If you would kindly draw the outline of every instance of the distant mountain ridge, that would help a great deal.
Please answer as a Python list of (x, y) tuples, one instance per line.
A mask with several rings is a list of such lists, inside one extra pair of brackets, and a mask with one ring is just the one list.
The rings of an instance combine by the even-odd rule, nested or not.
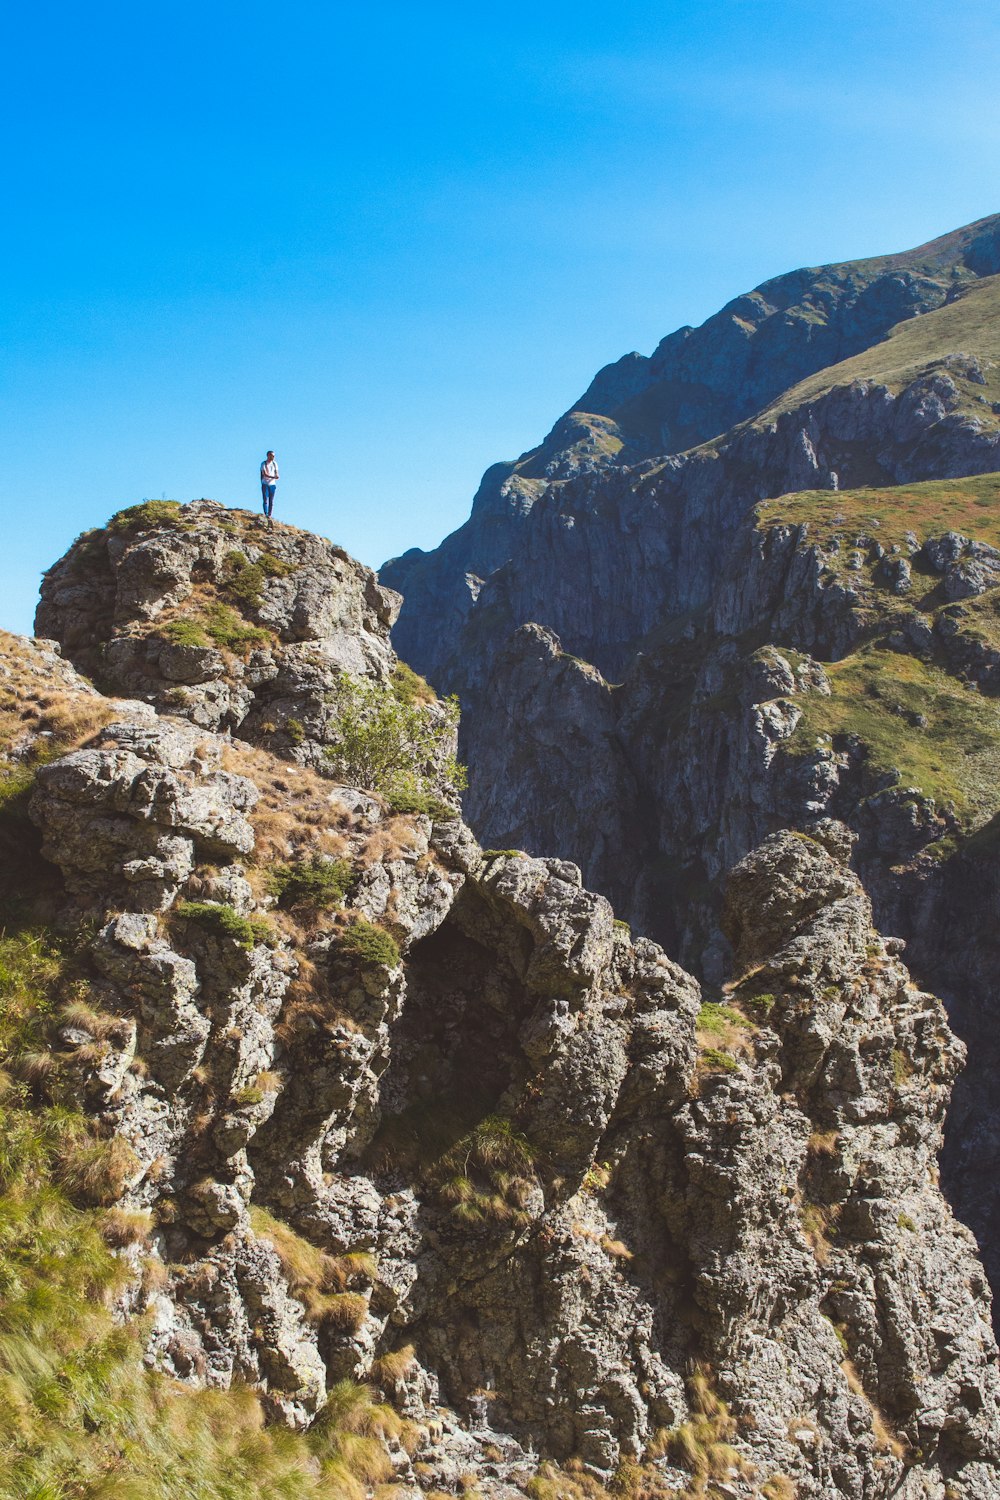
[[(923, 338), (907, 342), (914, 377), (958, 353), (977, 359), (976, 332), (992, 330), (978, 364), (991, 365), (1000, 308), (1000, 215), (993, 215), (908, 252), (786, 273), (733, 300), (698, 329), (682, 328), (662, 340), (650, 358), (632, 353), (603, 368), (574, 407), (557, 421), (543, 442), (513, 462), (494, 464), (485, 472), (468, 521), (429, 554), (415, 548), (383, 565), (380, 575), (405, 601), (394, 639), (404, 657), (444, 684), (459, 676), (448, 667), (464, 623), (479, 600), (482, 582), (511, 559), (520, 567), (531, 527), (527, 521), (543, 497), (559, 502), (565, 485), (593, 476), (625, 475), (640, 484), (655, 461), (673, 460), (709, 443), (716, 452), (738, 436), (738, 426), (766, 413), (770, 422), (813, 404), (855, 375), (842, 364), (868, 352), (864, 378), (891, 385), (900, 332), (920, 316), (936, 317)], [(987, 367), (986, 384), (971, 392), (959, 368), (959, 407), (993, 429), (1000, 384)], [(749, 486), (745, 504), (816, 481), (779, 460), (774, 474), (762, 475)], [(994, 464), (946, 455), (937, 464), (898, 475), (905, 480), (986, 471)], [(835, 483), (897, 482), (891, 468), (873, 472), (837, 473)], [(964, 329), (961, 316), (941, 317), (974, 290), (977, 295), (973, 329)], [(571, 621), (542, 621), (574, 636)], [(571, 649), (595, 649), (595, 640), (580, 640)], [(983, 369), (972, 368), (972, 385), (983, 381)], [(693, 479), (700, 492), (706, 487), (700, 474)], [(887, 371), (880, 370), (881, 351), (887, 356)]]

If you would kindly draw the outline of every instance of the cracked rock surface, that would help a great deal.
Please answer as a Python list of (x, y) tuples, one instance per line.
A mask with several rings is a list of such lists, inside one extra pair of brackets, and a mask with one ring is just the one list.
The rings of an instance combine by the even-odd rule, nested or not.
[[(62, 922), (80, 934), (96, 1022), (63, 1029), (60, 1054), (92, 1119), (128, 1149), (119, 1207), (152, 1213), (151, 1254), (163, 1269), (123, 1295), (123, 1315), (149, 1315), (148, 1360), (185, 1383), (257, 1388), (274, 1421), (307, 1428), (338, 1380), (367, 1380), (415, 1427), (416, 1443), (391, 1453), (397, 1483), (408, 1492), (475, 1485), (497, 1500), (523, 1493), (539, 1463), (576, 1464), (606, 1483), (632, 1463), (666, 1493), (697, 1484), (694, 1433), (728, 1493), (749, 1498), (782, 1475), (805, 1497), (995, 1495), (1000, 1407), (989, 1293), (971, 1236), (954, 1219), (936, 1183), (942, 1121), (962, 1053), (938, 1002), (912, 984), (895, 943), (877, 936), (866, 894), (848, 865), (853, 839), (839, 822), (771, 836), (733, 871), (727, 907), (730, 989), (713, 1000), (651, 940), (633, 936), (570, 860), (482, 849), (458, 817), (389, 813), (379, 798), (149, 705), (118, 702), (83, 746), (38, 768), (29, 809), (63, 897)], [(350, 868), (344, 901), (304, 910), (279, 906), (268, 873), (333, 852)], [(823, 674), (768, 659), (756, 669), (792, 697), (802, 670), (819, 691)], [(45, 646), (68, 694), (95, 693)]]

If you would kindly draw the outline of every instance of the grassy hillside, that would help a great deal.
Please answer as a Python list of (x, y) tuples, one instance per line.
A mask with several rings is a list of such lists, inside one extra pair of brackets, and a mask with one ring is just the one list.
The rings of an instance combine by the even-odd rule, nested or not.
[[(893, 545), (904, 546), (906, 533), (912, 532), (920, 542), (951, 529), (1000, 548), (1000, 473), (919, 483), (887, 488), (865, 488), (837, 491), (802, 491), (763, 502), (757, 507), (758, 524), (765, 526), (784, 523), (808, 525), (810, 540), (827, 549), (836, 541), (849, 547), (858, 535), (874, 535), (888, 552)], [(996, 332), (1000, 346), (1000, 326)]]
[[(840, 363), (828, 367), (789, 388), (753, 420), (755, 426), (765, 426), (784, 413), (804, 406), (835, 388), (863, 380), (876, 381), (897, 392), (918, 376), (952, 357), (957, 361), (948, 371), (962, 393), (969, 410), (990, 425), (1000, 425), (991, 405), (1000, 401), (1000, 276), (995, 275), (967, 285), (952, 303), (897, 324), (883, 341)], [(985, 384), (965, 379), (957, 356), (966, 355), (979, 361)]]
[(1000, 700), (966, 680), (959, 665), (969, 657), (959, 649), (952, 657), (931, 643), (918, 654), (901, 644), (900, 628), (917, 619), (934, 633), (927, 642), (940, 642), (936, 630), (941, 614), (948, 614), (952, 640), (1000, 651), (1000, 587), (953, 604), (942, 598), (938, 576), (913, 556), (913, 588), (902, 596), (893, 594), (881, 574), (878, 560), (858, 538), (876, 540), (887, 554), (911, 555), (914, 536), (919, 544), (950, 529), (1000, 549), (1000, 473), (884, 488), (798, 492), (760, 503), (755, 512), (758, 527), (805, 526), (804, 544), (822, 550), (824, 572), (850, 588), (857, 599), (853, 609), (863, 628), (861, 646), (843, 660), (825, 664), (831, 695), (807, 694), (800, 701), (804, 714), (789, 748), (806, 751), (818, 741), (862, 744), (868, 766), (932, 800), (965, 830), (980, 828), (1000, 810)]
[(960, 681), (937, 665), (898, 652), (871, 646), (826, 667), (831, 695), (806, 694), (799, 700), (804, 715), (789, 746), (807, 750), (818, 741), (858, 740), (864, 747), (867, 764), (873, 771), (885, 773), (899, 785), (931, 800), (939, 810), (949, 812), (964, 831), (980, 828), (1000, 810), (1000, 701), (969, 692)]

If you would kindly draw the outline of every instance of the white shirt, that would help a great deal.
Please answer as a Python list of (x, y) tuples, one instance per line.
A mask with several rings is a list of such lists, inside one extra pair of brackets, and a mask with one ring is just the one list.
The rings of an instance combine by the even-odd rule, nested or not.
[(279, 476), (278, 465), (276, 459), (272, 458), (263, 460), (260, 470), (261, 482), (269, 484), (277, 483)]

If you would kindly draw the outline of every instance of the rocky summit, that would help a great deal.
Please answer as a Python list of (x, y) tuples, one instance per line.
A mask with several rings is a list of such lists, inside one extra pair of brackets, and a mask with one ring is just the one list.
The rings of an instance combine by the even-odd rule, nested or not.
[[(399, 600), (335, 546), (285, 525), (263, 533), (246, 514), (201, 501), (133, 507), (79, 540), (45, 578), (36, 640), (0, 637), (3, 1099), (0, 1492), (14, 1496), (481, 1497), (486, 1500), (850, 1497), (993, 1497), (1000, 1491), (1000, 1380), (989, 1289), (973, 1239), (939, 1190), (937, 1162), (951, 1089), (965, 1057), (940, 1004), (903, 966), (901, 939), (877, 933), (852, 831), (829, 813), (763, 836), (728, 871), (719, 919), (730, 977), (703, 988), (650, 938), (632, 932), (566, 857), (482, 848), (459, 814), (454, 711), (396, 658), (388, 633)], [(754, 668), (781, 729), (801, 697), (834, 698), (814, 659), (763, 654)], [(545, 630), (531, 625), (512, 644), (512, 674), (539, 660), (581, 705), (609, 693), (597, 669), (568, 661)], [(970, 574), (992, 557), (966, 551), (940, 564)], [(792, 531), (781, 556), (809, 574)]]

